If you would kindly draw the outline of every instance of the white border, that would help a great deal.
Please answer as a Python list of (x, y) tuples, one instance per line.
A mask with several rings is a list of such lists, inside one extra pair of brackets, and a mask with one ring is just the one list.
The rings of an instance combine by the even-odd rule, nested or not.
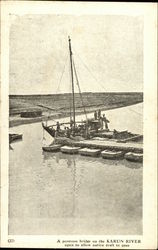
[[(1, 29), (2, 33), (1, 40), (1, 49), (2, 53), (1, 58), (1, 77), (2, 81), (1, 90), (1, 170), (1, 246), (6, 247), (34, 247), (38, 248), (45, 247), (45, 248), (62, 247), (62, 245), (57, 245), (56, 241), (58, 238), (63, 239), (127, 239), (140, 239), (141, 243), (136, 245), (131, 243), (130, 249), (156, 249), (157, 244), (156, 239), (157, 238), (156, 229), (157, 213), (156, 215), (157, 202), (156, 197), (157, 165), (157, 140), (157, 80), (157, 36), (157, 4), (151, 3), (126, 3), (94, 2), (68, 2), (22, 1), (2, 1), (1, 4), (2, 9), (1, 14)], [(32, 235), (14, 236), (8, 236), (8, 157), (9, 153), (8, 144), (8, 93), (9, 79), (8, 75), (9, 63), (9, 13), (17, 15), (32, 14), (64, 14), (81, 15), (85, 14), (94, 15), (130, 15), (135, 16), (140, 15), (144, 15), (144, 157), (143, 192), (143, 235), (141, 236), (114, 235), (108, 236), (95, 236), (97, 235), (87, 236), (76, 235), (74, 236), (52, 236), (40, 235), (36, 236)], [(8, 239), (14, 239), (14, 243), (8, 243)]]

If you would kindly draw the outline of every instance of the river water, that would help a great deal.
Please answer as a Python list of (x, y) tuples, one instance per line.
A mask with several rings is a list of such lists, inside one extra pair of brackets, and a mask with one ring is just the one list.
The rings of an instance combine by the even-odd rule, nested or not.
[[(20, 234), (53, 234), (57, 235), (62, 234), (85, 234), (89, 235), (132, 234), (130, 235), (142, 234), (142, 180), (143, 168), (142, 164), (129, 162), (125, 160), (113, 161), (100, 158), (94, 158), (77, 155), (65, 155), (60, 152), (56, 153), (50, 153), (42, 152), (42, 145), (50, 143), (52, 139), (47, 133), (43, 133), (41, 123), (34, 123), (10, 128), (10, 132), (23, 133), (23, 140), (13, 143), (10, 151), (9, 170), (9, 234), (19, 235)], [(142, 116), (143, 104), (139, 104), (104, 112), (110, 121), (110, 129), (124, 130), (128, 130), (135, 133), (142, 133)], [(88, 115), (90, 118), (93, 114)]]

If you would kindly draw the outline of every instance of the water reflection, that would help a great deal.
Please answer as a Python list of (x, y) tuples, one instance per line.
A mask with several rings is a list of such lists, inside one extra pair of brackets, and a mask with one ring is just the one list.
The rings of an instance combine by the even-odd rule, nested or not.
[(138, 169), (143, 167), (143, 163), (139, 162), (133, 162), (125, 160), (124, 159), (124, 163), (125, 167), (132, 169)]
[[(81, 185), (84, 178), (84, 173), (85, 169), (84, 166), (80, 165), (78, 159), (79, 155), (74, 155), (64, 154), (60, 152), (53, 153), (43, 151), (42, 156), (43, 154), (43, 165), (53, 169), (54, 164), (58, 169), (60, 168), (64, 169), (66, 168), (70, 170), (69, 175), (70, 173), (69, 177), (71, 185), (70, 191), (72, 196), (72, 201), (70, 215), (71, 217), (75, 217), (76, 215), (76, 206), (78, 198), (78, 194), (80, 190), (79, 190)], [(52, 174), (55, 174), (55, 172), (53, 173), (52, 171)]]
[(65, 164), (66, 163), (68, 168), (69, 168), (73, 165), (76, 166), (77, 162), (81, 161), (86, 163), (89, 162), (97, 164), (99, 162), (103, 163), (106, 167), (110, 167), (117, 166), (121, 165), (128, 168), (138, 169), (143, 166), (143, 163), (140, 163), (128, 161), (124, 159), (113, 160), (111, 159), (104, 159), (100, 157), (94, 157), (86, 156), (74, 155), (64, 154), (60, 152), (53, 153), (51, 152), (44, 152), (43, 150), (43, 156), (44, 162), (51, 162), (53, 158), (55, 160), (57, 164), (59, 164), (61, 160), (65, 160)]
[[(36, 123), (12, 128), (14, 132), (23, 133), (23, 141), (10, 145), (15, 150), (10, 150), (9, 159), (9, 203), (11, 204), (9, 210), (9, 230), (10, 234), (81, 234), (119, 234), (138, 234), (142, 232), (142, 213), (142, 164), (129, 162), (125, 160), (107, 160), (100, 157), (96, 158), (77, 155), (70, 155), (59, 152), (55, 153), (43, 152), (42, 149), (43, 140), (42, 136), (43, 134), (41, 123)], [(47, 144), (51, 143), (52, 139), (49, 135), (45, 134)]]

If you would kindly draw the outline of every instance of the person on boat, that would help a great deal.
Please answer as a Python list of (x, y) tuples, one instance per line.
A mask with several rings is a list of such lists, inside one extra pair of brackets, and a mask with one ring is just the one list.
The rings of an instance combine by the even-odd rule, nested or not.
[(101, 110), (99, 108), (98, 113), (98, 119), (100, 119), (101, 115)]
[(75, 131), (77, 135), (79, 135), (81, 130), (80, 126), (76, 124)]
[(67, 127), (65, 125), (64, 130), (64, 135), (67, 136)]
[(85, 137), (86, 139), (90, 139), (90, 137), (89, 126), (87, 122), (85, 125)]
[(102, 130), (103, 128), (103, 117), (101, 115), (99, 120), (100, 122), (100, 126)]
[(82, 125), (84, 124), (80, 125), (80, 134), (83, 138), (84, 137), (84, 133), (85, 129), (84, 130), (84, 125)]
[(105, 116), (105, 114), (103, 114), (103, 118), (102, 119), (104, 123), (106, 131), (107, 130), (109, 130), (108, 125), (109, 121)]
[(71, 131), (71, 135), (74, 137), (76, 133), (76, 123), (74, 128), (74, 126), (73, 126)]
[(56, 125), (56, 129), (59, 133), (60, 129), (60, 125), (58, 121)]
[(66, 132), (67, 137), (70, 138), (70, 134), (71, 134), (69, 127), (67, 127)]
[(73, 119), (71, 119), (70, 123), (70, 127), (72, 130), (73, 124)]
[(94, 114), (94, 119), (97, 120), (97, 111), (95, 111)]
[(78, 130), (80, 133), (83, 128), (83, 125), (79, 124), (78, 126)]

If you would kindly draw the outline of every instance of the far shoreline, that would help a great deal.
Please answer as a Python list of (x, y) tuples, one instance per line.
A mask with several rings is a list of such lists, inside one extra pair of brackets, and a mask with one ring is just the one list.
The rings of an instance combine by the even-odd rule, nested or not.
[[(67, 112), (65, 112), (65, 115), (63, 114), (62, 113), (49, 115), (49, 118), (47, 115), (39, 116), (41, 117), (25, 118), (26, 119), (18, 117), (18, 120), (16, 116), (15, 119), (9, 120), (9, 128), (22, 125), (36, 123), (44, 121), (50, 121), (56, 119), (66, 118), (69, 117), (69, 113)], [(144, 102), (137, 102), (135, 103), (123, 105), (114, 105), (110, 107), (96, 107), (90, 110), (87, 110), (86, 113), (88, 114), (92, 113), (97, 110), (101, 109), (101, 111), (105, 111), (110, 110), (121, 108), (135, 105)], [(76, 116), (84, 114), (84, 112), (82, 111), (76, 111)], [(9, 116), (13, 118), (15, 116)]]

